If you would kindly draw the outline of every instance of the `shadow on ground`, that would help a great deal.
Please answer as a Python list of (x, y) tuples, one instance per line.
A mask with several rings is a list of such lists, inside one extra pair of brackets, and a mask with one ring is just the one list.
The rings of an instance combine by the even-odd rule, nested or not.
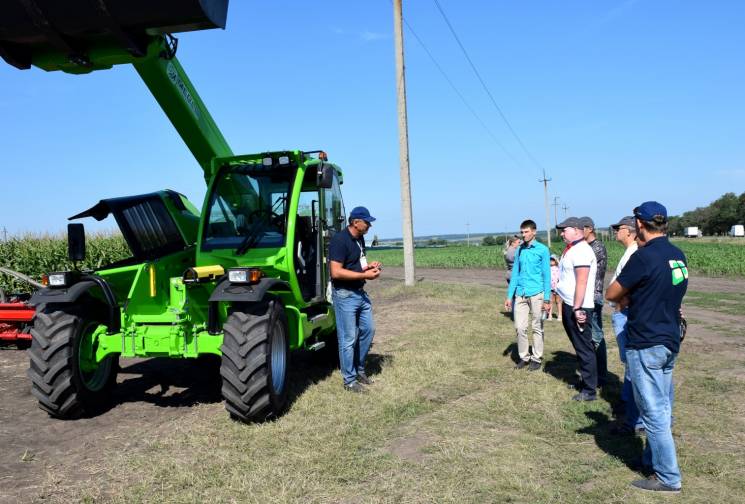
[(597, 446), (607, 454), (618, 459), (631, 469), (637, 471), (641, 469), (641, 461), (643, 449), (643, 441), (639, 436), (631, 435), (615, 435), (611, 434), (611, 427), (613, 423), (606, 413), (595, 411), (588, 411), (584, 414), (595, 423), (591, 425), (577, 430), (576, 432), (582, 434), (589, 434), (593, 436)]
[[(575, 355), (571, 353), (563, 351), (556, 351), (552, 353), (552, 358), (544, 363), (544, 372), (565, 383), (571, 388), (579, 384), (579, 377), (577, 373), (577, 360)], [(620, 393), (622, 384), (618, 377), (615, 373), (608, 371), (607, 375), (606, 382), (599, 390), (600, 397), (611, 405), (613, 415), (617, 417), (622, 413), (622, 402), (620, 398)]]
[(513, 342), (508, 345), (504, 350), (502, 354), (504, 356), (509, 355), (511, 359), (514, 363), (518, 363), (520, 359), (519, 357), (517, 343)]
[[(114, 390), (110, 402), (86, 416), (95, 417), (125, 403), (142, 402), (165, 408), (184, 408), (202, 404), (220, 403), (223, 399), (221, 393), (220, 356), (203, 356), (195, 360), (187, 359), (154, 358), (136, 361), (121, 368), (117, 387)], [(338, 368), (338, 357), (334, 351), (318, 352), (302, 350), (291, 353), (288, 374), (288, 406), (292, 405), (309, 387), (330, 377)], [(371, 377), (381, 373), (383, 366), (392, 362), (392, 355), (372, 353), (368, 355), (367, 372)]]

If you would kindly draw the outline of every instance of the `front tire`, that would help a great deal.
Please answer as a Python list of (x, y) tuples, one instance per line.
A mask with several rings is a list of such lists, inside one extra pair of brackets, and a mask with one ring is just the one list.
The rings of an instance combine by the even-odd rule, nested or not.
[(109, 400), (111, 389), (115, 386), (118, 369), (118, 356), (110, 356), (98, 364), (91, 359), (95, 352), (91, 342), (91, 336), (100, 323), (66, 311), (37, 312), (31, 332), (32, 336), (31, 348), (28, 352), (30, 359), (28, 375), (32, 382), (32, 394), (37, 398), (40, 408), (46, 411), (50, 416), (62, 419), (71, 419), (94, 412)]
[(222, 377), (222, 393), (227, 410), (234, 419), (244, 422), (260, 422), (280, 415), (287, 406), (287, 387), (289, 353), (287, 317), (279, 300), (272, 300), (267, 303), (246, 306), (242, 311), (236, 311), (231, 314), (224, 325), (224, 333), (220, 373)]

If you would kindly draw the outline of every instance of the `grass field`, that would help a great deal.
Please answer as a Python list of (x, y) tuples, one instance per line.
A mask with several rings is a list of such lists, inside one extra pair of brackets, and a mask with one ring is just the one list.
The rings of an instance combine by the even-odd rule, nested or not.
[[(628, 483), (639, 476), (628, 467), (641, 454), (642, 438), (610, 436), (612, 406), (618, 399), (621, 370), (614, 339), (607, 333), (611, 380), (596, 403), (573, 403), (565, 384), (574, 379), (575, 359), (559, 322), (547, 322), (545, 372), (513, 371), (514, 330), (509, 320), (495, 310), (496, 288), (424, 283), (406, 290), (397, 282), (385, 279), (370, 284), (378, 330), (369, 368), (376, 382), (367, 396), (343, 393), (338, 372), (315, 368), (307, 354), (294, 355), (294, 402), (287, 414), (275, 422), (249, 426), (229, 421), (220, 402), (183, 408), (183, 414), (166, 426), (149, 429), (147, 413), (125, 433), (118, 428), (105, 437), (126, 436), (128, 450), (106, 451), (106, 439), (85, 436), (90, 458), (76, 470), (92, 471), (91, 481), (65, 481), (63, 468), (56, 465), (42, 493), (46, 502), (164, 502), (441, 503), (659, 503), (659, 497), (632, 490)], [(745, 399), (742, 366), (745, 356), (741, 331), (732, 326), (712, 332), (708, 325), (693, 325), (676, 367), (675, 435), (685, 488), (675, 502), (739, 502), (745, 491)], [(707, 296), (692, 296), (692, 308), (706, 309)], [(150, 415), (159, 409), (151, 404)]]
[[(689, 268), (692, 274), (711, 276), (730, 276), (745, 277), (745, 242), (736, 241), (722, 242), (706, 242), (690, 240), (674, 240), (674, 244), (682, 249), (688, 258)], [(502, 247), (464, 246), (452, 246), (437, 248), (415, 248), (416, 266), (427, 268), (490, 268), (503, 269), (505, 266)], [(370, 249), (368, 254), (371, 259), (380, 261), (389, 266), (403, 266), (403, 253), (401, 249), (388, 249), (382, 250)], [(615, 242), (605, 242), (608, 253), (608, 264), (614, 268), (623, 253), (622, 245)], [(551, 252), (560, 255), (564, 245), (553, 244)]]

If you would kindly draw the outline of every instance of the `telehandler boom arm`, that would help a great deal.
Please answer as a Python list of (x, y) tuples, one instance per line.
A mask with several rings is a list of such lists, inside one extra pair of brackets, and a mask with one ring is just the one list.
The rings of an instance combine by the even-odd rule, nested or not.
[(0, 54), (6, 62), (20, 69), (29, 69), (32, 65), (44, 70), (78, 74), (110, 68), (114, 65), (132, 64), (202, 168), (207, 182), (212, 174), (211, 160), (216, 157), (233, 156), (230, 147), (176, 58), (176, 40), (170, 33), (225, 27), (228, 0), (150, 0), (146, 2), (123, 2), (115, 0), (65, 0), (8, 0), (2, 4), (3, 14), (0, 18)]

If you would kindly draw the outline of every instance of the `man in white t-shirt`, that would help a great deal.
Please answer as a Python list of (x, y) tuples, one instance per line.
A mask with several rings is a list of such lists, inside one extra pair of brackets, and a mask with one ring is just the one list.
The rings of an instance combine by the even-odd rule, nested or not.
[(583, 226), (577, 217), (569, 217), (556, 226), (567, 245), (561, 257), (559, 265), (559, 279), (556, 291), (563, 301), (562, 314), (563, 325), (577, 356), (582, 381), (576, 386), (579, 392), (571, 398), (576, 401), (592, 401), (596, 400), (597, 378), (597, 364), (591, 329), (588, 323), (594, 308), (594, 295), (597, 261), (594, 252), (584, 239)]
[[(628, 313), (628, 307), (614, 302), (609, 302), (613, 311), (611, 318), (613, 328), (616, 336), (620, 359), (625, 367), (624, 379), (620, 397), (624, 405), (625, 417), (622, 422), (611, 431), (613, 434), (626, 435), (631, 435), (638, 431), (645, 429), (634, 400), (630, 374), (626, 362), (626, 345), (627, 335), (626, 328)], [(610, 282), (612, 284), (620, 274), (632, 254), (636, 252), (638, 248), (636, 240), (637, 236), (634, 216), (625, 216), (618, 223), (611, 225), (617, 241), (624, 246), (625, 250), (617, 266), (613, 277)]]

